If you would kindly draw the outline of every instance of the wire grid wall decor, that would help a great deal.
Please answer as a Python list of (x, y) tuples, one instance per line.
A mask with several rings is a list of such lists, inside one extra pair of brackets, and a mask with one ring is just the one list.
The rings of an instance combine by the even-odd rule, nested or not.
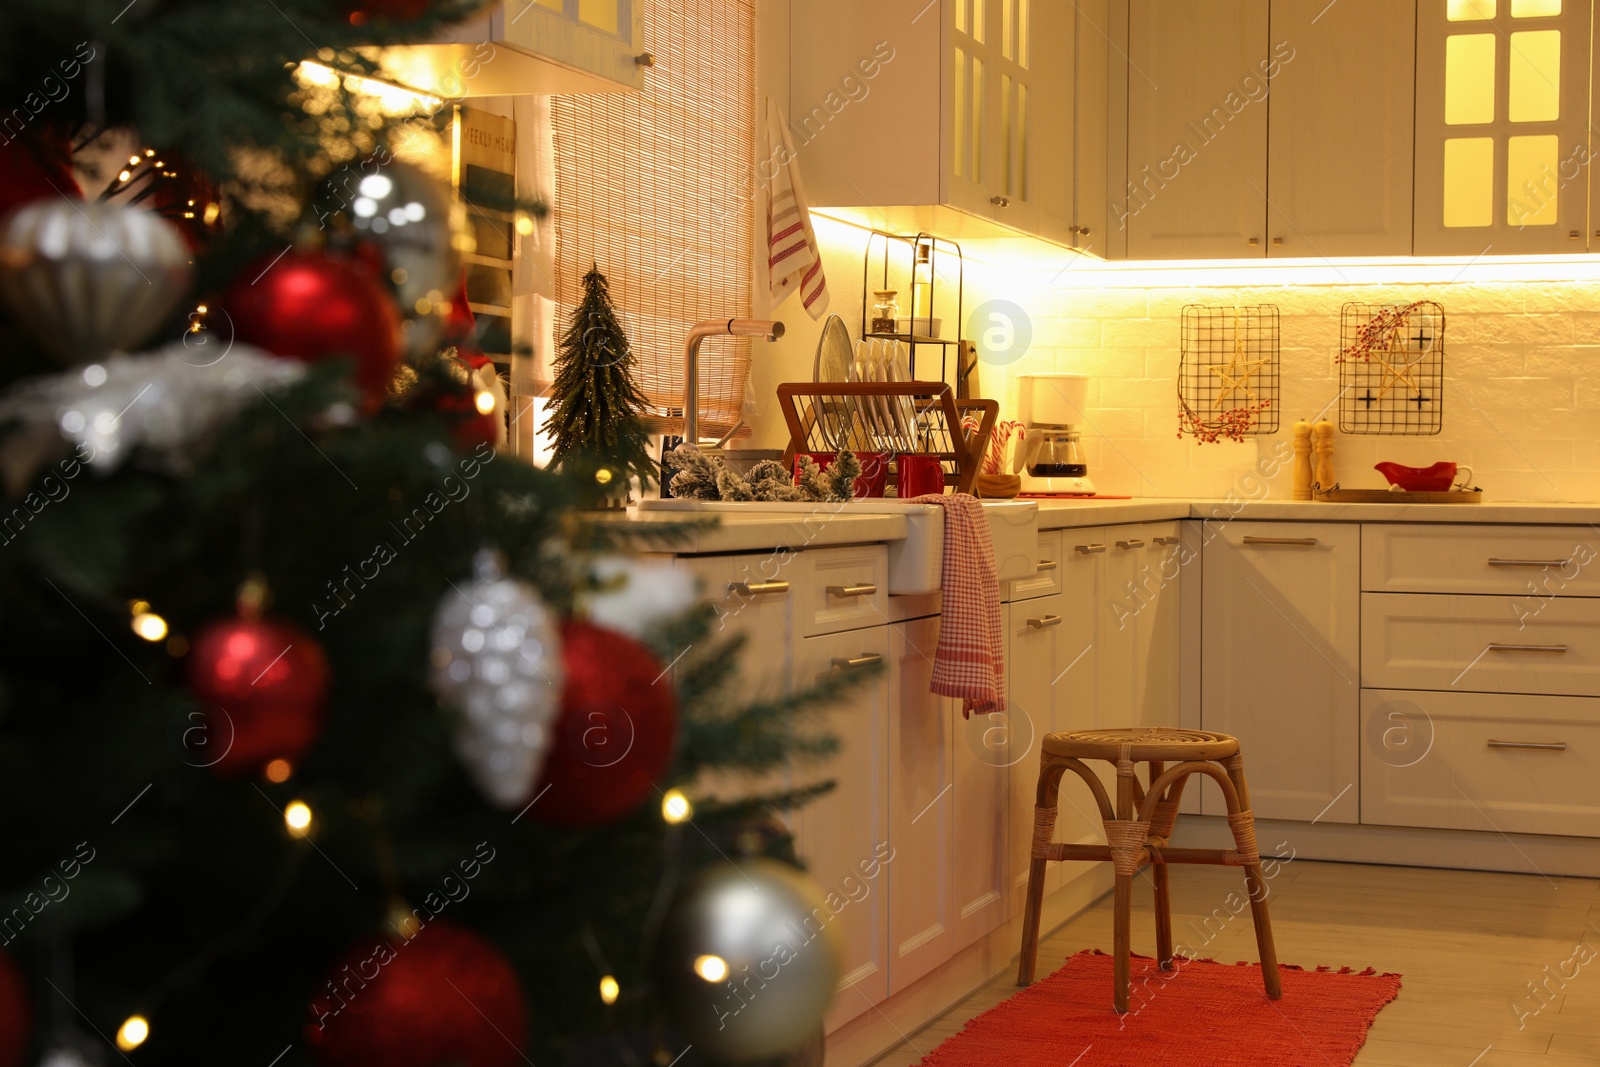
[(1342, 305), (1341, 321), (1339, 418), (1341, 432), (1346, 434), (1416, 436), (1439, 434), (1442, 430), (1445, 336), (1445, 313), (1440, 303), (1424, 300), (1405, 305), (1375, 305), (1353, 302)]
[(1186, 432), (1204, 444), (1225, 439), (1240, 440), (1247, 435), (1271, 434), (1278, 430), (1281, 386), (1279, 308), (1269, 304), (1243, 307), (1184, 306), (1181, 321), (1181, 358), (1178, 385), (1180, 439)]

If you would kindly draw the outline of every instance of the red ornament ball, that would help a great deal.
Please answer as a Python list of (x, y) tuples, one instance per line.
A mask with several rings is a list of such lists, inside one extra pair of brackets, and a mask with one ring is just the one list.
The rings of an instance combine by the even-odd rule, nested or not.
[(278, 356), (308, 362), (352, 357), (356, 364), (355, 377), (372, 406), (383, 401), (399, 357), (399, 315), (392, 299), (370, 272), (350, 259), (325, 253), (291, 251), (276, 259), (265, 257), (244, 268), (220, 300), (238, 340), (262, 348)]
[(4, 951), (0, 951), (0, 1067), (23, 1067), (30, 1037), (31, 1015), (24, 976)]
[(615, 821), (644, 802), (672, 761), (676, 739), (677, 711), (672, 680), (646, 647), (631, 637), (581, 621), (570, 621), (562, 626), (563, 660), (566, 674), (561, 707), (531, 817), (551, 825), (586, 828)]
[(390, 22), (402, 22), (414, 20), (424, 14), (432, 4), (432, 0), (360, 0), (354, 3), (347, 3), (345, 7), (351, 25), (359, 26), (375, 19), (386, 20)]
[(523, 995), (513, 968), (499, 950), (474, 932), (440, 919), (423, 926), (410, 940), (375, 938), (358, 944), (337, 961), (309, 1005), (311, 1019), (302, 1034), (316, 1062), (326, 1067), (516, 1067), (522, 1063), (527, 1024)]
[(205, 707), (205, 729), (189, 730), (184, 738), (187, 759), (225, 776), (258, 772), (276, 758), (296, 762), (320, 734), (330, 673), (322, 647), (309, 635), (286, 621), (237, 617), (209, 623), (193, 638), (188, 665), (189, 690)]

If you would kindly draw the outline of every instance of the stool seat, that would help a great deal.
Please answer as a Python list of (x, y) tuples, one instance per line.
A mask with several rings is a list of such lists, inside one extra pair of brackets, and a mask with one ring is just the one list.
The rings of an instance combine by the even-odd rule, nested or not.
[[(1131, 899), (1134, 877), (1149, 863), (1155, 892), (1157, 957), (1162, 970), (1174, 969), (1168, 867), (1172, 863), (1216, 864), (1243, 868), (1266, 994), (1275, 1001), (1282, 993), (1267, 904), (1268, 890), (1262, 869), (1239, 742), (1229, 734), (1171, 728), (1136, 727), (1056, 732), (1042, 738), (1018, 984), (1030, 985), (1035, 971), (1046, 866), (1059, 861), (1110, 861), (1114, 870), (1114, 1011), (1129, 1011)], [(1234, 849), (1170, 847), (1184, 785), (1194, 773), (1210, 777), (1221, 791)], [(1092, 794), (1104, 828), (1106, 844), (1055, 843), (1059, 782), (1068, 770), (1082, 780)], [(1115, 797), (1109, 794), (1100, 777), (1084, 760), (1104, 761), (1115, 766)], [(1140, 781), (1136, 768), (1146, 765), (1145, 781)]]
[(1139, 728), (1083, 730), (1052, 733), (1043, 738), (1042, 747), (1045, 754), (1059, 757), (1116, 761), (1123, 745), (1132, 745), (1131, 759), (1136, 761), (1221, 760), (1239, 752), (1239, 742), (1229, 735), (1207, 731), (1146, 727)]

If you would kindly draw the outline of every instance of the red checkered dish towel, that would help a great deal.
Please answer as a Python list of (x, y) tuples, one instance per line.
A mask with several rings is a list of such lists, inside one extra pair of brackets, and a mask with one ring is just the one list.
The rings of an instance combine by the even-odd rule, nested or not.
[(963, 715), (1006, 710), (1004, 653), (997, 568), (987, 520), (977, 499), (969, 494), (927, 495), (913, 498), (909, 503), (938, 505), (944, 508), (944, 538), (942, 568), (942, 620), (930, 687), (931, 693), (963, 699)]

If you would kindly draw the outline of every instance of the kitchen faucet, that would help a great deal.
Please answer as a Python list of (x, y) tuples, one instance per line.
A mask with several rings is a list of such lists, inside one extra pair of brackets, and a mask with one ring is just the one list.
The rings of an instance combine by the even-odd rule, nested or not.
[(782, 322), (773, 320), (741, 319), (732, 318), (700, 322), (691, 327), (685, 346), (684, 362), (683, 441), (698, 445), (698, 351), (701, 341), (708, 337), (725, 335), (758, 337), (771, 341), (782, 337), (785, 331)]

